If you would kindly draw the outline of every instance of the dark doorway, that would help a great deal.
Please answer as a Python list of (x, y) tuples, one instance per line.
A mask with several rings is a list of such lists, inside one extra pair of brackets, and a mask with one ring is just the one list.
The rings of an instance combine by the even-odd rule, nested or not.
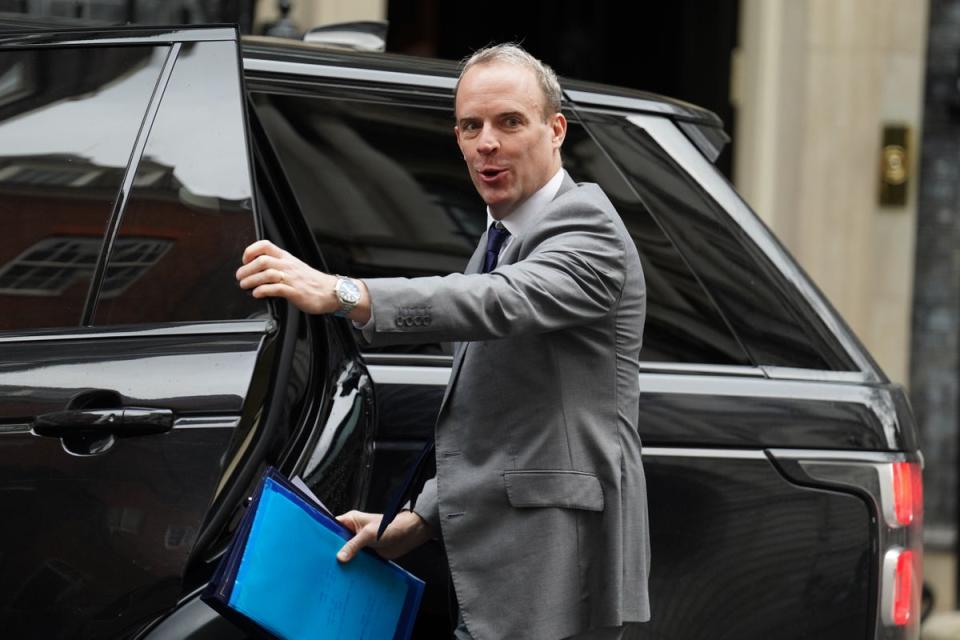
[[(733, 135), (733, 107), (730, 101), (731, 56), (737, 42), (739, 0), (676, 0), (672, 2), (584, 2), (580, 0), (490, 0), (481, 4), (442, 2), (438, 0), (390, 0), (387, 13), (390, 29), (388, 51), (459, 60), (486, 44), (510, 40), (522, 43), (525, 48), (555, 68), (562, 76), (634, 88), (679, 98), (712, 110), (723, 119), (727, 132)], [(732, 166), (732, 144), (716, 163), (728, 177)]]

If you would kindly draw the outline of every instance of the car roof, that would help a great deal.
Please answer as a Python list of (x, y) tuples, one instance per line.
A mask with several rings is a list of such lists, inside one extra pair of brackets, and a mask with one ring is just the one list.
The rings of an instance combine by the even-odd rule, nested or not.
[(28, 14), (0, 11), (0, 31), (8, 33), (26, 31), (56, 30), (102, 28), (117, 25), (113, 23), (92, 19), (55, 16), (32, 16)]
[[(408, 84), (424, 84), (437, 88), (447, 87), (452, 89), (459, 72), (459, 62), (389, 53), (357, 51), (326, 43), (310, 43), (296, 40), (263, 36), (245, 36), (241, 39), (244, 57), (270, 61), (280, 61), (340, 68), (345, 72), (350, 68), (387, 74), (401, 74)], [(711, 111), (680, 100), (642, 91), (561, 77), (561, 85), (567, 96), (576, 106), (619, 109), (657, 114), (722, 130), (723, 124), (720, 118)], [(0, 32), (71, 31), (75, 29), (108, 32), (117, 25), (83, 19), (39, 17), (0, 11)], [(140, 26), (147, 31), (182, 30), (201, 28), (208, 25), (184, 25), (174, 27)]]
[[(406, 83), (418, 85), (418, 77), (423, 84), (436, 88), (448, 87), (452, 89), (459, 72), (459, 63), (455, 61), (418, 57), (392, 53), (359, 51), (323, 44), (263, 36), (243, 36), (242, 41), (244, 58), (340, 68), (344, 70), (355, 68), (386, 74), (400, 74)], [(683, 101), (647, 92), (591, 82), (561, 78), (561, 84), (568, 98), (578, 106), (620, 109), (664, 115), (682, 120), (712, 127), (722, 128), (722, 120), (711, 111)]]

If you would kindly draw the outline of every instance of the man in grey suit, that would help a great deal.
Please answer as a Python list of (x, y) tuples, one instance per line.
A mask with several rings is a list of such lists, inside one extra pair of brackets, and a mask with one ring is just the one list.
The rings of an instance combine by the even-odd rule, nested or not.
[(638, 432), (638, 362), (645, 311), (645, 288), (638, 254), (617, 212), (596, 184), (575, 184), (561, 167), (560, 149), (568, 126), (560, 110), (561, 92), (553, 71), (515, 45), (498, 45), (479, 51), (465, 63), (455, 94), (456, 137), (474, 184), (487, 204), (491, 224), (464, 272), (443, 277), (352, 279), (318, 272), (265, 240), (247, 247), (237, 278), (255, 297), (282, 296), (307, 312), (346, 314), (371, 342), (458, 341), (447, 391), (436, 425), (436, 477), (427, 482), (412, 511), (402, 511), (377, 541), (381, 515), (351, 511), (338, 519), (356, 533), (337, 556), (347, 562), (362, 546), (375, 546), (382, 555), (395, 558), (434, 536), (442, 535), (461, 612), (457, 638), (498, 639), (621, 638), (630, 625), (650, 619), (647, 585), (650, 558), (645, 485)]

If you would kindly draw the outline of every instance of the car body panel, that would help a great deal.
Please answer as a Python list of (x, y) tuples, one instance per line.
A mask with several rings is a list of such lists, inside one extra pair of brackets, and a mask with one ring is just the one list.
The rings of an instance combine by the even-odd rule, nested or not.
[[(236, 29), (235, 28), (67, 30), (0, 35), (0, 62), (9, 80), (0, 111), (3, 213), (8, 224), (2, 298), (12, 313), (0, 330), (0, 506), (6, 518), (0, 542), (0, 623), (12, 637), (128, 637), (173, 606), (181, 596), (185, 573), (212, 503), (222, 491), (227, 465), (254, 431), (265, 393), (261, 381), (270, 372), (275, 327), (265, 303), (252, 301), (235, 287), (232, 263), (241, 248), (257, 236)], [(49, 322), (45, 302), (69, 309)], [(197, 84), (198, 63), (214, 80)]]

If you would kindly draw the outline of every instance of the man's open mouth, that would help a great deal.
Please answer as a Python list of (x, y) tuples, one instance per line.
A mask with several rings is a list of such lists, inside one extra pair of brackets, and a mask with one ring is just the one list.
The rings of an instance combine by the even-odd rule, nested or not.
[(498, 168), (487, 168), (479, 171), (480, 175), (485, 179), (490, 180), (496, 179), (498, 177), (506, 171), (506, 169)]

